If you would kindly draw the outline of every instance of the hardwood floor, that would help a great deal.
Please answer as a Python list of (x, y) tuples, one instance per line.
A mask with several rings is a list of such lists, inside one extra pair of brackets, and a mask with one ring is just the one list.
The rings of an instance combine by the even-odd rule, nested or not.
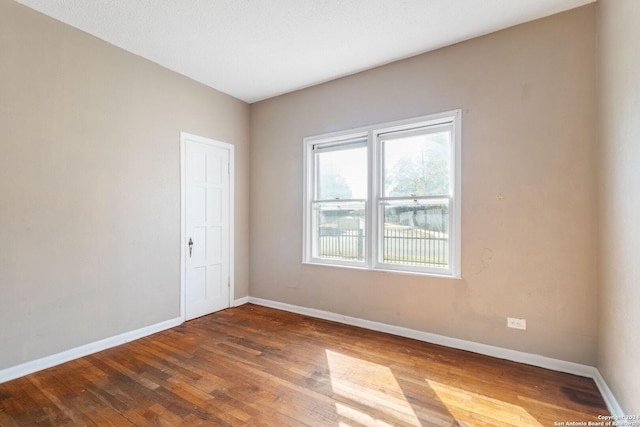
[(258, 306), (247, 304), (188, 322), (181, 326), (0, 385), (0, 426), (62, 425), (95, 426), (163, 425), (338, 426), (473, 426), (478, 425), (553, 426), (554, 422), (597, 421), (597, 416), (609, 414), (593, 380), (520, 364)]

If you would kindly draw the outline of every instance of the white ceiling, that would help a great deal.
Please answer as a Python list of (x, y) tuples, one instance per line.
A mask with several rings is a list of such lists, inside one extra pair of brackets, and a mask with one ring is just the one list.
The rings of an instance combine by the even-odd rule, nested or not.
[(18, 2), (202, 83), (250, 103), (333, 79), (583, 5), (596, 0), (17, 0)]

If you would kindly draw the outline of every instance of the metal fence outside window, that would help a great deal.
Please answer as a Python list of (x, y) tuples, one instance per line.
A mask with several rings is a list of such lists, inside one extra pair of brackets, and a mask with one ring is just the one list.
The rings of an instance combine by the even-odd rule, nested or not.
[[(408, 226), (401, 226), (391, 225), (384, 228), (383, 242), (384, 248), (383, 261), (386, 263), (441, 268), (447, 268), (449, 263), (448, 256), (448, 234), (444, 232), (425, 230)], [(320, 227), (318, 251), (321, 258), (340, 259), (350, 261), (365, 261), (365, 237), (363, 229), (350, 229), (330, 227)]]

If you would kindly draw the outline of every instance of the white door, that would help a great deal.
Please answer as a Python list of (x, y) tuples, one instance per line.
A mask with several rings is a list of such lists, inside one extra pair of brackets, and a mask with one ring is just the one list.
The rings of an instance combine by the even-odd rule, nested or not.
[(230, 190), (231, 176), (232, 146), (203, 138), (182, 133), (181, 137), (183, 154), (183, 227), (183, 282), (184, 318), (188, 320), (230, 307), (231, 279), (231, 194)]

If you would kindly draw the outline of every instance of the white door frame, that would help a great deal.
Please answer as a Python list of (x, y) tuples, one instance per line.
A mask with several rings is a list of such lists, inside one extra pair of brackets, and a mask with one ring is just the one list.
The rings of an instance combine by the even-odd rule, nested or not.
[(180, 132), (180, 173), (181, 189), (180, 198), (181, 204), (180, 253), (180, 317), (184, 323), (186, 320), (186, 258), (187, 251), (186, 214), (186, 141), (190, 140), (228, 150), (229, 152), (229, 260), (229, 307), (233, 307), (234, 299), (234, 204), (235, 197), (234, 192), (234, 145), (184, 132)]

